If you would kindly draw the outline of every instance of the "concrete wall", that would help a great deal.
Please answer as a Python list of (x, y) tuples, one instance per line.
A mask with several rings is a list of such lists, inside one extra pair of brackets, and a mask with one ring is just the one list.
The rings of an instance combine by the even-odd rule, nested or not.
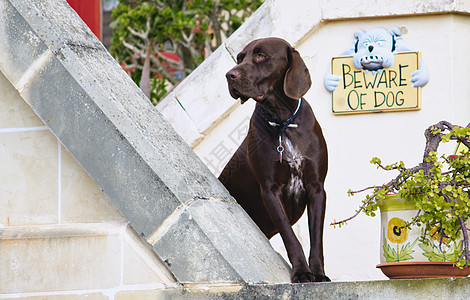
[[(248, 121), (254, 107), (254, 101), (249, 101), (242, 106), (229, 96), (224, 74), (235, 65), (234, 57), (249, 40), (261, 37), (276, 36), (286, 39), (300, 51), (310, 71), (313, 84), (306, 96), (323, 128), (329, 151), (329, 171), (326, 182), (327, 204), (326, 224), (350, 216), (360, 204), (361, 197), (348, 198), (346, 191), (382, 183), (397, 175), (379, 171), (368, 163), (372, 157), (377, 156), (387, 163), (403, 160), (409, 167), (418, 164), (422, 158), (425, 140), (423, 133), (427, 127), (441, 120), (447, 120), (455, 124), (466, 125), (470, 120), (470, 86), (466, 83), (470, 62), (467, 58), (470, 48), (470, 42), (465, 36), (470, 30), (470, 1), (354, 1), (268, 0), (258, 11), (207, 60), (157, 106), (178, 132), (208, 166), (214, 174), (218, 174), (243, 139), (248, 127)], [(378, 27), (390, 28), (394, 26), (405, 27), (403, 39), (413, 50), (420, 51), (431, 76), (430, 82), (422, 90), (422, 109), (418, 111), (336, 116), (331, 113), (331, 94), (323, 87), (323, 78), (328, 70), (331, 58), (339, 55), (355, 41), (353, 34), (358, 29), (366, 30)], [(365, 280), (386, 278), (375, 267), (379, 262), (379, 219), (361, 216), (339, 230), (326, 225), (324, 239), (326, 272), (334, 280)], [(306, 218), (302, 218), (294, 227), (308, 254), (308, 235)], [(271, 242), (277, 250), (286, 255), (279, 237), (274, 237)], [(452, 151), (453, 145), (445, 151)]]
[(78, 296), (115, 299), (124, 291), (160, 290), (185, 284), (289, 282), (290, 269), (281, 256), (274, 251), (266, 238), (216, 178), (176, 133), (64, 0), (36, 1), (0, 0), (0, 92), (0, 134), (2, 138), (0, 208), (0, 298), (68, 298)]
[(307, 299), (338, 300), (346, 300), (357, 299), (366, 300), (389, 299), (409, 299), (418, 300), (437, 299), (441, 300), (452, 299), (467, 300), (470, 293), (469, 278), (438, 278), (440, 279), (402, 280), (351, 282), (342, 282), (303, 284), (289, 284), (233, 286), (221, 286), (185, 288), (181, 289), (134, 292), (123, 294), (128, 299), (154, 299), (177, 300), (185, 299), (192, 300), (243, 300), (247, 299), (268, 300), (303, 300)]
[(160, 289), (177, 286), (176, 281), (163, 263), (135, 232), (113, 204), (22, 98), (4, 75), (0, 72), (0, 165), (0, 178), (2, 185), (0, 192), (0, 270), (0, 296), (27, 298), (36, 295), (44, 297), (57, 296), (87, 295), (95, 299), (113, 297), (123, 291), (135, 291)]

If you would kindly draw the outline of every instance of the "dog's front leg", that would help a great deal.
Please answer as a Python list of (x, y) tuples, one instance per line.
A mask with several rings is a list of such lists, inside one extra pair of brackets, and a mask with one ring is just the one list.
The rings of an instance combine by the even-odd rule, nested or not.
[(310, 243), (311, 244), (309, 262), (310, 268), (313, 274), (313, 280), (316, 282), (328, 282), (331, 280), (325, 275), (324, 268), (323, 243), (323, 232), (326, 201), (326, 194), (322, 184), (318, 184), (314, 186), (310, 186), (307, 188), (308, 198), (307, 206)]
[(277, 188), (270, 187), (266, 189), (262, 190), (262, 194), (263, 202), (273, 223), (280, 234), (286, 248), (288, 256), (292, 266), (292, 272), (291, 279), (293, 283), (308, 282), (312, 282), (314, 278), (309, 267), (308, 267), (302, 247), (295, 234), (290, 224), (283, 204), (281, 200), (281, 191)]

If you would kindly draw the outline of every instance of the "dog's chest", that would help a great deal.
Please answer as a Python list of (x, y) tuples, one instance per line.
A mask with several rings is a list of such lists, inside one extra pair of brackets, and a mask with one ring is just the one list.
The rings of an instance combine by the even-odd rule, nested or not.
[(295, 145), (286, 137), (284, 140), (284, 155), (285, 161), (289, 164), (290, 174), (289, 179), (287, 183), (287, 191), (288, 195), (297, 199), (304, 190), (303, 177), (303, 162), (305, 158)]

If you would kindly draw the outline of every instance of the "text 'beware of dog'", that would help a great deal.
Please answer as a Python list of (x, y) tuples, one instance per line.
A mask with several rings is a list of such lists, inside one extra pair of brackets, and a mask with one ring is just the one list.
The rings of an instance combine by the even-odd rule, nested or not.
[(371, 71), (355, 68), (353, 61), (353, 57), (333, 57), (331, 65), (332, 74), (339, 76), (340, 80), (338, 86), (332, 93), (332, 110), (334, 114), (344, 114), (412, 110), (417, 110), (421, 108), (421, 87), (412, 87), (411, 74), (419, 68), (419, 52), (403, 52), (395, 55), (395, 60), (393, 65), (389, 68), (380, 69), (379, 71)]

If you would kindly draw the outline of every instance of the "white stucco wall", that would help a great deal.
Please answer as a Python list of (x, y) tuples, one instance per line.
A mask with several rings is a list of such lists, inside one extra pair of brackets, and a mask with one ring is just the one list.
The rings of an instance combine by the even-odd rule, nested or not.
[[(469, 65), (470, 41), (466, 37), (470, 29), (470, 3), (462, 1), (395, 1), (392, 7), (388, 1), (356, 1), (352, 7), (349, 1), (305, 1), (268, 0), (257, 13), (197, 70), (173, 91), (158, 107), (213, 172), (218, 174), (243, 139), (254, 104), (252, 100), (241, 106), (229, 96), (224, 75), (234, 64), (230, 55), (235, 56), (249, 40), (260, 37), (275, 36), (285, 38), (299, 50), (310, 71), (313, 84), (305, 97), (312, 107), (323, 129), (329, 151), (329, 171), (326, 183), (327, 199), (324, 240), (326, 274), (333, 280), (372, 280), (386, 278), (375, 266), (379, 263), (379, 218), (360, 216), (344, 227), (335, 229), (328, 225), (334, 219), (340, 219), (350, 216), (361, 202), (360, 195), (349, 199), (346, 191), (381, 183), (394, 177), (395, 173), (388, 174), (369, 164), (371, 158), (378, 155), (385, 164), (403, 160), (408, 167), (418, 164), (422, 158), (425, 142), (424, 129), (441, 120), (447, 120), (454, 124), (465, 125), (470, 122), (470, 86), (466, 81)], [(418, 111), (334, 116), (331, 111), (331, 94), (323, 87), (323, 79), (333, 56), (337, 56), (354, 42), (353, 34), (358, 29), (368, 30), (377, 27), (389, 28), (394, 26), (403, 27), (408, 31), (402, 37), (413, 50), (420, 51), (431, 76), (430, 82), (422, 89), (422, 109)], [(307, 254), (309, 250), (307, 220), (303, 218), (294, 226)], [(284, 251), (281, 240), (276, 236), (271, 242), (280, 253)], [(452, 151), (453, 145), (446, 150)]]
[[(447, 120), (454, 124), (467, 125), (470, 121), (470, 88), (463, 82), (470, 64), (462, 50), (470, 51), (469, 41), (461, 38), (463, 31), (470, 32), (470, 20), (469, 16), (449, 15), (433, 16), (402, 17), (385, 19), (340, 21), (327, 23), (316, 31), (313, 35), (298, 47), (311, 71), (313, 85), (306, 97), (313, 106), (317, 116), (323, 127), (329, 150), (329, 171), (326, 187), (328, 198), (327, 212), (325, 223), (348, 216), (356, 209), (361, 199), (359, 195), (348, 199), (346, 191), (350, 188), (356, 190), (369, 186), (381, 184), (393, 178), (397, 173), (378, 170), (368, 162), (372, 157), (379, 156), (385, 164), (403, 160), (407, 166), (417, 165), (422, 159), (425, 144), (424, 129), (441, 120)], [(418, 111), (340, 116), (331, 115), (331, 95), (324, 89), (322, 80), (330, 58), (345, 49), (352, 40), (352, 34), (355, 29), (388, 28), (393, 26), (404, 26), (409, 32), (403, 37), (413, 49), (422, 52), (422, 57), (429, 69), (431, 77), (430, 81), (422, 90), (422, 109)], [(337, 279), (374, 279), (385, 278), (380, 271), (373, 267), (379, 262), (379, 219), (362, 216), (340, 229), (334, 229), (329, 226), (325, 226), (325, 261), (327, 272)], [(307, 232), (304, 225), (300, 230), (303, 237)]]

